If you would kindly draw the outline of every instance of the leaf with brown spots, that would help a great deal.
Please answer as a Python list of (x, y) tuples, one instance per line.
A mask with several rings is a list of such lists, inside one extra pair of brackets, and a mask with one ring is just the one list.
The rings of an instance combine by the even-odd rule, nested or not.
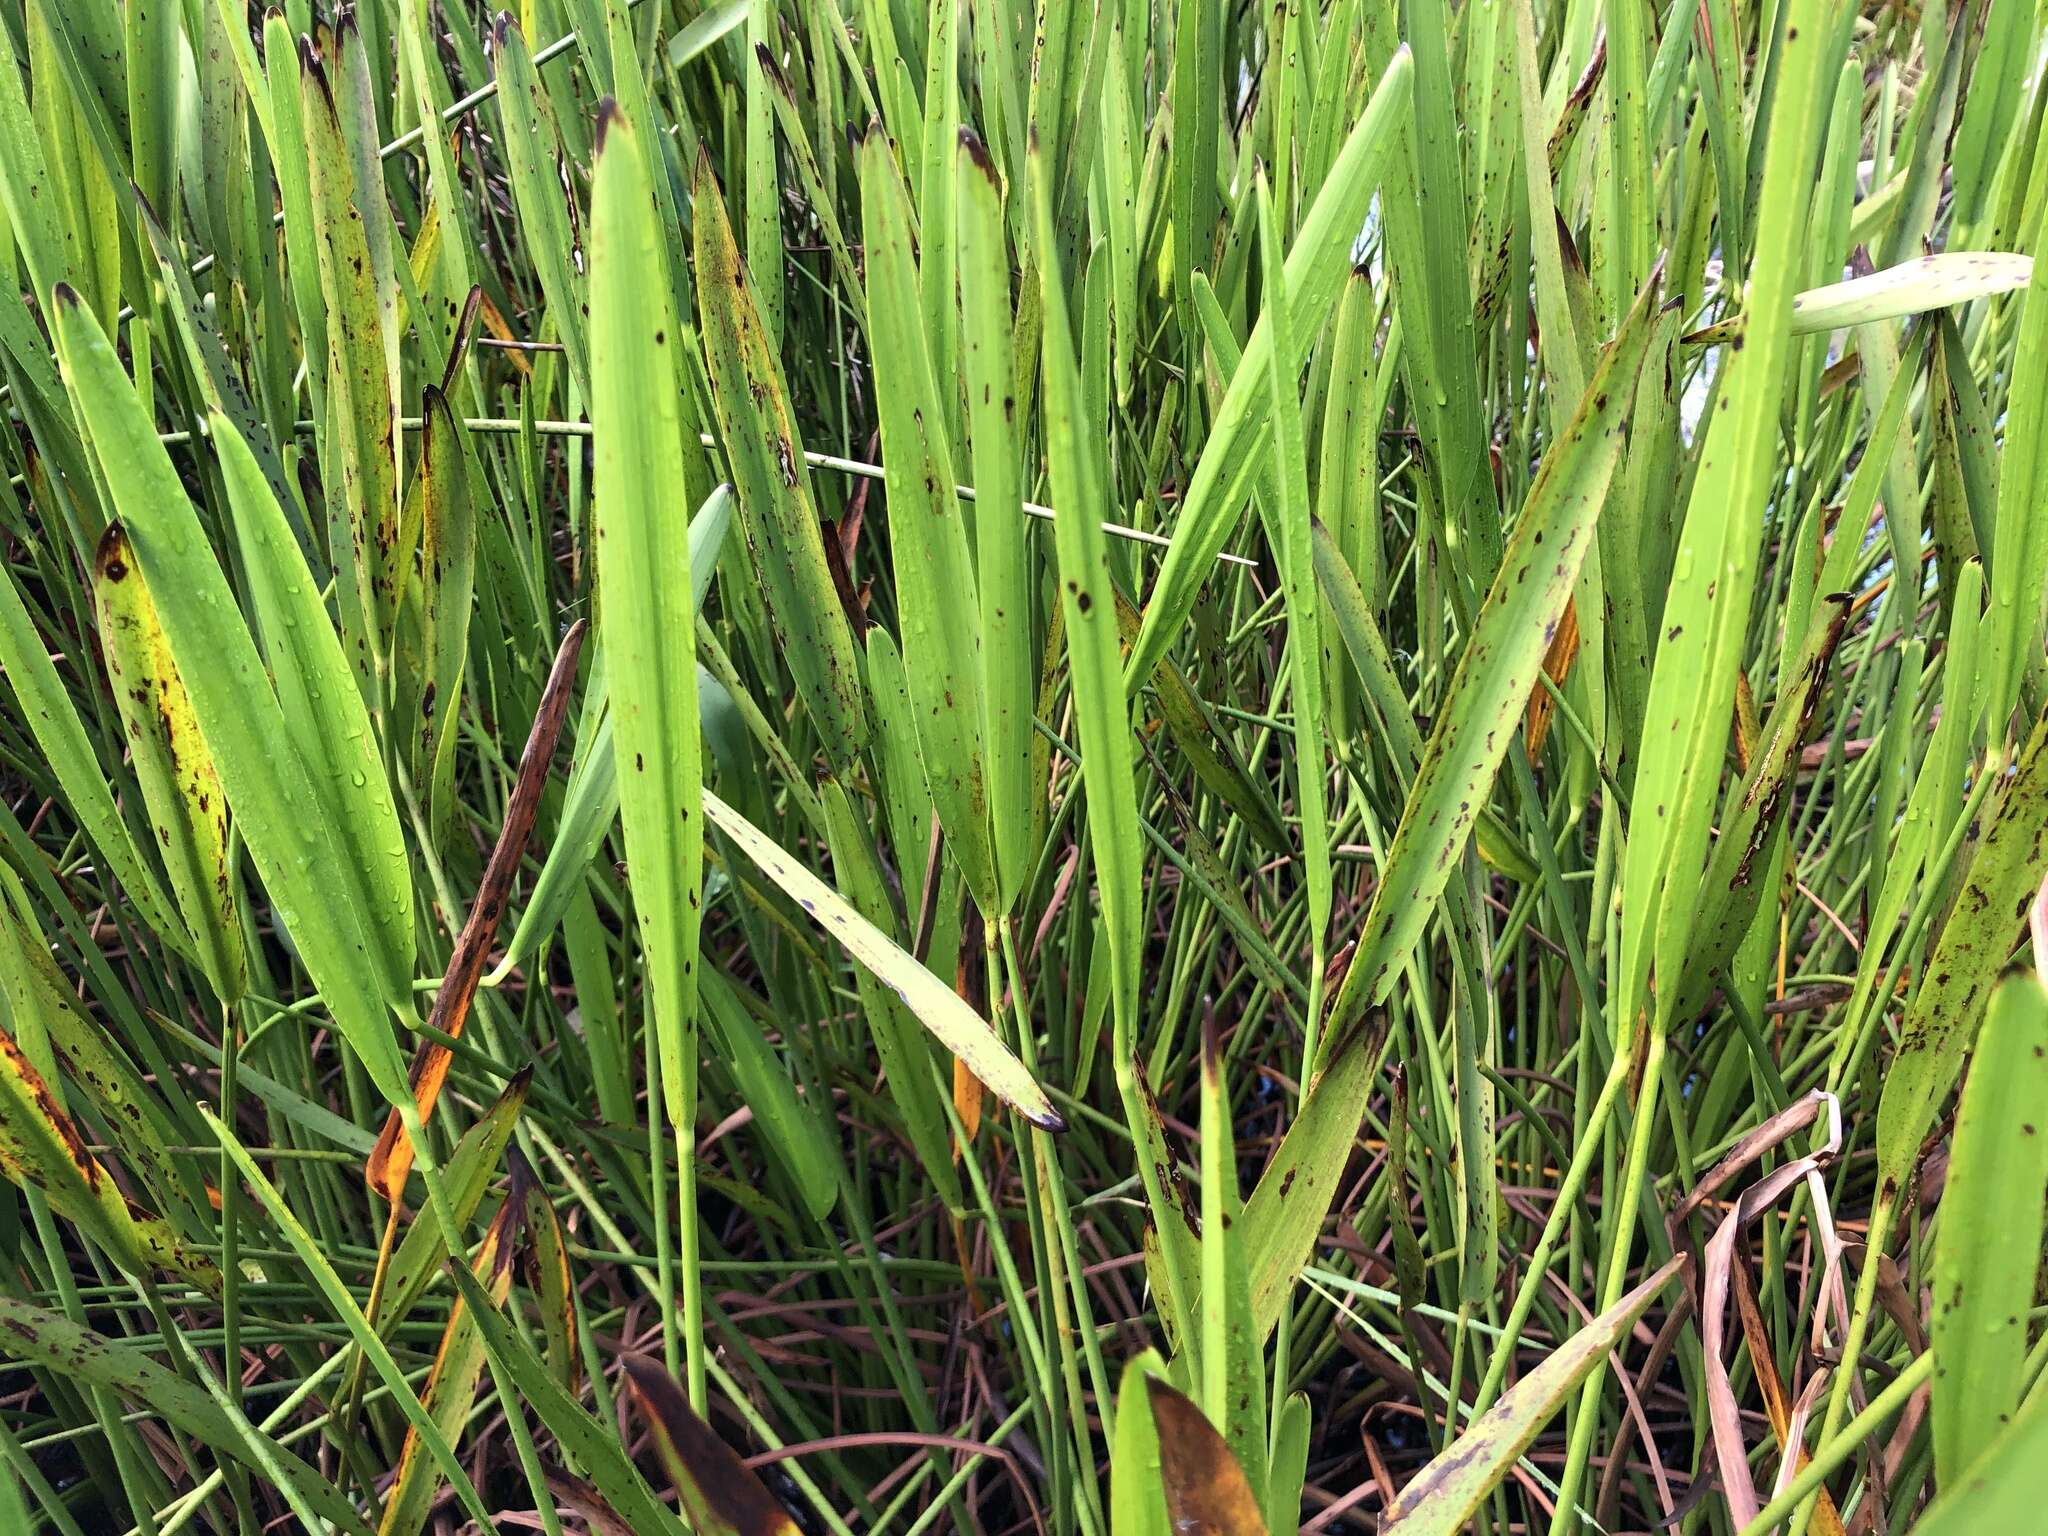
[(796, 686), (836, 769), (850, 769), (868, 733), (855, 642), (827, 566), (808, 466), (776, 354), (762, 324), (754, 290), (738, 254), (717, 180), (708, 160), (699, 159), (693, 186), (694, 241), (702, 339), (720, 440), (734, 485), (746, 544)]
[(368, 1528), (345, 1497), (296, 1454), (216, 1403), (199, 1387), (153, 1361), (135, 1345), (118, 1342), (83, 1327), (65, 1315), (9, 1297), (0, 1297), (0, 1354), (39, 1365), (76, 1385), (100, 1388), (140, 1404), (181, 1433), (243, 1463), (267, 1482), (273, 1480), (308, 1529), (318, 1528), (317, 1521), (354, 1536), (367, 1536)]
[(122, 1269), (141, 1277), (159, 1269), (176, 1273), (212, 1297), (221, 1294), (221, 1275), (211, 1259), (188, 1249), (165, 1222), (130, 1203), (90, 1150), (77, 1126), (59, 1104), (49, 1082), (8, 1032), (0, 1029), (0, 1173), (19, 1186), (40, 1189), (52, 1209), (92, 1238)]
[(1366, 1108), (1385, 1033), (1384, 1020), (1375, 1013), (1352, 1030), (1309, 1086), (1300, 1110), (1247, 1201), (1243, 1212), (1244, 1248), (1250, 1273), (1252, 1311), (1260, 1340), (1270, 1336), (1286, 1306), (1295, 1281), (1322, 1232)]
[(246, 978), (238, 904), (228, 856), (228, 804), (148, 587), (120, 522), (110, 523), (98, 546), (94, 567), (94, 590), (108, 669), (133, 764), (174, 897), (215, 995), (225, 1005), (240, 999)]
[(671, 302), (654, 178), (660, 152), (654, 124), (630, 120), (609, 102), (600, 111), (591, 229), (592, 479), (600, 637), (605, 649), (622, 827), (659, 1059), (663, 1111), (678, 1130), (690, 1124), (696, 1096), (697, 998), (704, 841), (699, 809), (702, 763), (695, 638), (696, 612), (686, 520), (674, 500), (701, 456), (694, 402), (679, 387), (673, 358), (682, 338)]
[(1935, 1235), (1931, 1329), (1935, 1360), (1930, 1403), (1937, 1483), (1953, 1486), (2015, 1416), (2027, 1381), (2028, 1315), (2034, 1300), (2042, 1251), (2044, 1193), (2048, 1193), (2048, 989), (2032, 974), (2010, 974), (1993, 994), (1961, 1099)]
[(352, 551), (352, 562), (336, 561), (343, 631), (366, 681), (374, 675), (380, 685), (390, 648), (400, 577), (411, 554), (400, 542), (397, 442), (398, 292), (391, 248), (391, 219), (382, 184), (363, 185), (363, 139), (374, 135), (363, 43), (352, 18), (338, 28), (332, 56), (326, 59), (302, 39), (300, 92), (320, 283), (328, 325), (327, 412), (319, 421), (321, 462), (339, 471), (340, 499), (331, 501), (330, 536)]
[(2044, 715), (2030, 735), (1978, 848), (1906, 1015), (1899, 1048), (1886, 1075), (1878, 1112), (1877, 1145), (1881, 1202), (1891, 1206), (1909, 1181), (1922, 1142), (1959, 1071), (1995, 981), (2021, 937), (2029, 909), (2048, 864), (2043, 828), (2048, 828), (2048, 715)]
[(1477, 616), (1424, 751), (1355, 952), (1331, 1011), (1330, 1036), (1388, 993), (1413, 951), (1484, 807), (1571, 596), (1626, 441), (1629, 409), (1652, 338), (1665, 328), (1657, 316), (1660, 279), (1652, 278), (1605, 352), (1572, 422), (1550, 449), (1528, 493), (1502, 566)]

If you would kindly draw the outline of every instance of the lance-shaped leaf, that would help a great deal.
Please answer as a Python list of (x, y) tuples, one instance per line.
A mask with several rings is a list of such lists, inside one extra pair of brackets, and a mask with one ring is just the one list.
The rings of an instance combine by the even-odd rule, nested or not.
[(1110, 1515), (1112, 1536), (1166, 1536), (1170, 1532), (1161, 1475), (1161, 1451), (1157, 1421), (1150, 1410), (1148, 1384), (1166, 1368), (1156, 1352), (1149, 1349), (1125, 1365), (1119, 1388), (1110, 1463)]
[(91, 1237), (125, 1271), (143, 1277), (158, 1269), (178, 1274), (209, 1295), (220, 1295), (221, 1275), (211, 1260), (187, 1248), (164, 1221), (131, 1205), (88, 1146), (76, 1125), (60, 1106), (48, 1082), (9, 1033), (0, 1030), (0, 1173), (21, 1187), (40, 1189), (51, 1209)]
[(628, 1354), (620, 1361), (638, 1415), (648, 1428), (661, 1459), (675, 1485), (685, 1514), (698, 1536), (798, 1536), (796, 1523), (729, 1446), (690, 1408), (687, 1397), (673, 1376), (643, 1356)]
[(70, 811), (150, 927), (174, 948), (189, 949), (191, 942), (155, 872), (135, 844), (115, 802), (113, 791), (72, 701), (21, 596), (12, 571), (0, 570), (0, 664), (18, 711), (16, 719), (25, 723)]
[(1368, 1017), (1353, 1028), (1349, 1037), (1333, 1048), (1331, 1059), (1310, 1085), (1301, 1107), (1246, 1203), (1242, 1225), (1250, 1275), (1251, 1306), (1259, 1339), (1269, 1338), (1286, 1305), (1293, 1283), (1306, 1263), (1327, 1218), (1368, 1101), (1386, 1032), (1377, 1019)]
[(2048, 990), (2032, 975), (2009, 976), (1993, 994), (1961, 1099), (1935, 1239), (1931, 1336), (1935, 1354), (1931, 1409), (1938, 1486), (1954, 1487), (2018, 1412), (2027, 1383), (2028, 1312), (2033, 1302), (2041, 1256), (2044, 1193), (2048, 1193), (2048, 1125), (2042, 1124), (2048, 1100)]
[(452, 769), (474, 596), (477, 535), (463, 432), (440, 389), (430, 386), (424, 391), (420, 451), (404, 514), (408, 545), (416, 542), (420, 551), (418, 578), (406, 582), (401, 596), (394, 684), (393, 734), (403, 745), (414, 785), (427, 790), (437, 813), (446, 807), (445, 779)]
[(1081, 775), (1103, 934), (1107, 944), (1114, 1069), (1154, 1227), (1164, 1236), (1159, 1248), (1167, 1283), (1162, 1292), (1169, 1327), (1184, 1339), (1193, 1325), (1189, 1304), (1197, 1283), (1190, 1243), (1182, 1241), (1186, 1216), (1168, 1190), (1171, 1165), (1147, 1130), (1157, 1113), (1141, 1087), (1136, 1039), (1143, 943), (1143, 847), (1138, 814), (1129, 702), (1125, 691), (1107, 539), (1098, 521), (1104, 498), (1099, 434), (1088, 421), (1059, 263), (1048, 166), (1036, 146), (1027, 153), (1027, 174), (1045, 305), (1040, 361), (1044, 380), (1047, 458), (1057, 504), (1065, 510), (1054, 519), (1062, 624), (1082, 756)]
[(1749, 319), (1715, 385), (1660, 624), (1636, 767), (1628, 841), (1622, 857), (1622, 909), (1635, 915), (1622, 926), (1618, 983), (1606, 1006), (1623, 1034), (1645, 1021), (1666, 1029), (1675, 1016), (1720, 785), (1732, 701), (1750, 619), (1760, 537), (1777, 473), (1780, 409), (1792, 368), (1789, 314), (1795, 275), (1803, 269), (1824, 81), (1840, 66), (1833, 50), (1847, 43), (1842, 29), (1819, 23), (1817, 11), (1789, 26), (1774, 59), (1773, 101), (1768, 125), (1758, 122), (1764, 160), (1756, 237), (1748, 275)]
[(1386, 1536), (1452, 1536), (1465, 1530), (1477, 1507), (1506, 1475), (1581, 1380), (1613, 1349), (1669, 1282), (1691, 1261), (1688, 1255), (1678, 1255), (1585, 1326), (1510, 1389), (1403, 1488), (1381, 1522)]
[[(383, 1003), (397, 985), (370, 947), (373, 914), (356, 866), (307, 770), (256, 647), (172, 464), (104, 332), (69, 289), (59, 288), (52, 309), (65, 376), (94, 440), (139, 568), (158, 598), (160, 620), (251, 859), (288, 933), (338, 1027), (392, 1103), (405, 1091), (405, 1076)], [(215, 417), (229, 484), (239, 470), (266, 500), (260, 472), (231, 429)]]
[(708, 789), (703, 796), (704, 809), (712, 823), (858, 962), (891, 989), (939, 1042), (961, 1059), (988, 1088), (1038, 1126), (1059, 1131), (1065, 1125), (1041, 1087), (986, 1020), (976, 1013), (944, 982), (870, 923), (846, 900)]
[[(367, 707), (353, 683), (340, 640), (322, 602), (321, 590), (252, 451), (230, 424), (215, 415), (212, 432), (249, 594), (250, 617), (274, 686), (274, 713), (254, 700), (249, 723), (282, 717), (282, 741), (291, 744), (320, 805), (324, 830), (345, 854), (322, 875), (349, 890), (348, 904), (358, 915), (388, 1002), (409, 1013), (415, 942), (409, 853)], [(167, 627), (185, 612), (178, 593), (161, 592)], [(235, 749), (274, 751), (271, 741), (246, 742), (236, 732)], [(231, 609), (201, 618), (225, 625), (235, 617)], [(129, 518), (130, 539), (141, 540), (140, 523)], [(188, 674), (188, 687), (198, 691), (201, 681)], [(201, 732), (212, 730), (202, 711)]]
[[(322, 294), (328, 323), (328, 437), (323, 443), (327, 473), (340, 475), (343, 525), (351, 556), (357, 605), (343, 604), (343, 626), (358, 674), (380, 681), (395, 612), (400, 574), (407, 554), (399, 540), (397, 409), (392, 369), (397, 300), (388, 247), (379, 250), (389, 215), (381, 212), (382, 184), (362, 187), (349, 131), (357, 112), (347, 93), (362, 74), (359, 58), (362, 45), (352, 19), (339, 30), (332, 68), (308, 45), (302, 49), (300, 94)], [(352, 615), (359, 615), (366, 631), (349, 634)]]
[(513, 1187), (523, 1190), (523, 1219), (527, 1241), (524, 1267), (527, 1283), (535, 1299), (546, 1344), (548, 1362), (556, 1379), (572, 1394), (580, 1389), (582, 1360), (578, 1350), (578, 1326), (574, 1276), (570, 1266), (566, 1233), (546, 1190), (533, 1175), (523, 1155), (514, 1148), (510, 1158)]
[[(203, 1183), (188, 1163), (182, 1169), (168, 1149), (180, 1139), (163, 1099), (76, 996), (73, 984), (60, 971), (27, 888), (10, 868), (0, 868), (0, 1022), (18, 1037), (31, 1061), (63, 1066), (94, 1107), (102, 1125), (118, 1128), (122, 1157), (164, 1207), (203, 1199)], [(62, 1109), (71, 1103), (61, 1083), (45, 1078)]]
[(206, 1391), (153, 1361), (141, 1349), (88, 1330), (69, 1317), (11, 1297), (0, 1297), (0, 1344), (13, 1358), (29, 1360), (74, 1382), (110, 1391), (137, 1403), (186, 1435), (240, 1462), (272, 1482), (311, 1529), (316, 1520), (353, 1536), (368, 1536), (368, 1528), (345, 1497), (297, 1455), (260, 1432), (243, 1417), (207, 1395)]
[[(2048, 590), (2048, 387), (2042, 383), (2048, 376), (2048, 259), (2036, 261), (2021, 301), (2007, 398), (1992, 551), (1988, 569), (1992, 589), (1987, 656), (1989, 701), (1993, 733), (2002, 732), (2024, 680), (2031, 686), (2030, 706), (2037, 705), (2042, 693), (2042, 626)], [(2036, 213), (2028, 244), (2037, 256), (2048, 256), (2048, 198), (2031, 197)]]
[(246, 978), (240, 923), (228, 855), (227, 803), (145, 581), (136, 566), (125, 532), (119, 522), (110, 524), (96, 552), (94, 583), (109, 674), (150, 818), (178, 906), (216, 998), (229, 1005), (240, 999)]
[(2048, 861), (2041, 830), (2048, 825), (2048, 715), (2036, 724), (1985, 832), (1906, 1014), (1898, 1048), (1886, 1073), (1878, 1110), (1877, 1149), (1880, 1200), (1892, 1206), (1905, 1189), (1924, 1138), (1955, 1079), (1984, 1013), (1985, 1003), (2021, 932)]
[(1657, 283), (1653, 277), (1609, 345), (1570, 425), (1551, 449), (1529, 491), (1498, 575), (1473, 625), (1412, 786), (1361, 936), (1333, 1008), (1332, 1029), (1341, 1029), (1355, 1008), (1382, 1000), (1410, 955), (1487, 799), (1584, 559), (1626, 436), (1628, 408), (1653, 334)]
[(288, 493), (284, 470), (240, 375), (229, 361), (223, 341), (196, 290), (182, 248), (160, 224), (155, 207), (143, 200), (137, 207), (137, 219), (154, 255), (172, 318), (181, 337), (207, 409), (229, 417), (255, 451), (276, 494), (283, 499)]
[(710, 161), (698, 158), (692, 201), (700, 325), (721, 440), (736, 488), (742, 529), (776, 630), (778, 645), (835, 770), (847, 770), (866, 741), (867, 729), (854, 639), (828, 568), (808, 468), (777, 358), (762, 324), (752, 286), (741, 262)]
[(508, 183), (519, 214), (519, 223), (554, 329), (579, 392), (588, 400), (592, 386), (584, 304), (584, 281), (575, 261), (574, 215), (561, 167), (562, 153), (553, 112), (524, 33), (509, 11), (500, 11), (492, 36), (492, 60), (495, 66)]
[[(1319, 743), (1325, 739), (1324, 651), (1319, 590), (1314, 570), (1305, 446), (1301, 413), (1293, 307), (1280, 247), (1278, 221), (1263, 176), (1255, 179), (1267, 299), (1263, 320), (1273, 338), (1267, 357), (1271, 423), (1272, 472), (1265, 484), (1273, 496), (1266, 510), (1268, 527), (1276, 532), (1288, 629), (1289, 688), (1298, 742)], [(1319, 749), (1293, 752), (1312, 955), (1321, 960), (1332, 908), (1333, 895), (1325, 756)]]
[(681, 343), (666, 281), (645, 126), (628, 122), (613, 106), (601, 111), (593, 210), (591, 297), (595, 517), (601, 631), (606, 649), (621, 815), (658, 1041), (665, 1107), (674, 1123), (683, 1126), (694, 1109), (696, 983), (703, 859), (699, 804), (701, 764), (688, 526), (673, 507), (674, 491), (685, 483), (685, 456), (697, 454), (695, 421), (678, 389), (670, 348)]
[(1023, 429), (1016, 392), (1015, 315), (1000, 179), (980, 140), (963, 128), (956, 152), (956, 255), (961, 312), (960, 359), (975, 487), (975, 559), (982, 659), (984, 776), (1002, 909), (1012, 908), (1035, 859), (1031, 756), (1037, 668), (1031, 621), (1037, 598), (1027, 525), (1022, 509)]
[(1243, 1475), (1256, 1487), (1264, 1486), (1266, 1453), (1264, 1338), (1255, 1326), (1250, 1298), (1246, 1229), (1239, 1200), (1236, 1164), (1237, 1147), (1224, 1064), (1212, 1010), (1205, 1015), (1202, 1028), (1200, 1137), (1202, 1225), (1199, 1237), (1203, 1303), (1199, 1309), (1201, 1402)]
[[(983, 679), (977, 586), (954, 476), (954, 460), (919, 308), (919, 274), (912, 246), (910, 206), (886, 135), (876, 123), (863, 140), (860, 159), (867, 297), (902, 653), (925, 774), (946, 840), (983, 915), (999, 912), (983, 767)], [(1011, 517), (1009, 509), (995, 508), (983, 517)]]
[(263, 30), (263, 67), (269, 101), (268, 111), (260, 114), (277, 179), (283, 219), (286, 275), (317, 419), (325, 431), (324, 402), (328, 363), (327, 325), (321, 297), (316, 218), (311, 188), (297, 54), (291, 26), (281, 10), (272, 7), (266, 14)]

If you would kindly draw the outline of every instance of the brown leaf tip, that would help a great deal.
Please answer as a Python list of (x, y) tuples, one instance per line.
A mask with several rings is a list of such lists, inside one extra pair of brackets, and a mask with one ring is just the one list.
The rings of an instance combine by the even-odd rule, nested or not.
[(963, 125), (959, 131), (959, 144), (962, 151), (966, 153), (977, 167), (993, 182), (997, 177), (996, 169), (984, 142), (972, 128)]
[(302, 75), (316, 86), (329, 111), (336, 112), (337, 108), (332, 86), (317, 46), (310, 36), (301, 33), (298, 45)]
[(594, 145), (594, 154), (602, 154), (613, 122), (622, 116), (616, 99), (608, 94), (600, 102), (597, 109)]
[(793, 90), (787, 77), (772, 53), (765, 43), (756, 43), (755, 48), (756, 59), (763, 74), (774, 88), (786, 99), (793, 99)]
[(126, 578), (132, 566), (132, 555), (123, 523), (116, 521), (109, 524), (99, 540), (95, 554), (95, 573), (98, 578), (118, 584)]

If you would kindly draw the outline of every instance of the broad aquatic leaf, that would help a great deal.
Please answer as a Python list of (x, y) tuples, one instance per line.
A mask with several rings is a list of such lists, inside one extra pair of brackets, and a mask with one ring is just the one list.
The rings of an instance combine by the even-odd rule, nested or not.
[(593, 212), (591, 320), (599, 625), (606, 652), (621, 813), (661, 1063), (664, 1106), (677, 1128), (687, 1124), (695, 1105), (696, 991), (703, 857), (699, 801), (701, 767), (688, 526), (673, 512), (673, 491), (685, 482), (685, 457), (697, 454), (694, 417), (676, 387), (671, 351), (682, 339), (669, 306), (646, 125), (630, 123), (613, 108), (601, 116)]
[(2028, 1324), (2040, 1267), (2045, 1196), (2048, 1192), (2048, 989), (2035, 977), (2015, 973), (1993, 992), (1961, 1099), (1935, 1236), (1931, 1338), (1935, 1353), (1931, 1413), (1938, 1487), (1955, 1488), (2018, 1413), (2026, 1383)]
[[(871, 129), (860, 152), (867, 294), (897, 596), (900, 642), (926, 778), (948, 845), (985, 917), (999, 913), (984, 771), (983, 665), (976, 578), (956, 487), (953, 452), (918, 307), (919, 273), (912, 248), (911, 211), (885, 134)], [(1006, 509), (990, 508), (989, 516), (1009, 516)]]
[[(65, 376), (92, 430), (139, 567), (158, 597), (161, 622), (251, 859), (328, 1008), (378, 1086), (394, 1102), (407, 1090), (385, 1003), (397, 983), (366, 935), (375, 925), (361, 867), (351, 858), (298, 753), (266, 671), (180, 482), (104, 332), (69, 290), (59, 290), (53, 306)], [(233, 483), (238, 439), (223, 429), (224, 464)], [(270, 493), (244, 448), (242, 470), (265, 499)]]
[(94, 583), (110, 680), (175, 898), (216, 998), (226, 1005), (239, 1001), (246, 979), (240, 921), (228, 851), (227, 802), (157, 614), (156, 607), (119, 523), (112, 523), (102, 538), (95, 558)]

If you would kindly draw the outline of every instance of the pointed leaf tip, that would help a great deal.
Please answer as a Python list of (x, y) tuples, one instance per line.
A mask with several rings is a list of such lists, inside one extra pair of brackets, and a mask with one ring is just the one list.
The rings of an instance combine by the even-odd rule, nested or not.
[(724, 1440), (691, 1408), (679, 1383), (664, 1369), (646, 1356), (627, 1354), (620, 1359), (636, 1407), (652, 1433), (662, 1460), (670, 1472), (687, 1517), (704, 1536), (797, 1536), (794, 1520)]

